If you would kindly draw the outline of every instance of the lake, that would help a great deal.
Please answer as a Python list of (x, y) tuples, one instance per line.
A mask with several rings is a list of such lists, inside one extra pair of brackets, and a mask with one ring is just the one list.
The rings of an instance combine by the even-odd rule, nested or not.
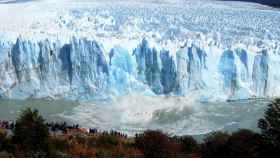
[(183, 135), (200, 135), (219, 130), (234, 131), (241, 128), (246, 128), (258, 131), (257, 122), (263, 115), (265, 108), (269, 101), (262, 99), (243, 100), (228, 102), (200, 102), (192, 101), (188, 98), (159, 96), (155, 97), (129, 94), (131, 95), (118, 98), (114, 100), (106, 101), (99, 101), (75, 102), (60, 100), (56, 101), (44, 100), (28, 100), (24, 101), (18, 100), (0, 100), (0, 120), (13, 120), (18, 117), (22, 109), (28, 107), (37, 108), (47, 121), (65, 121), (69, 123), (77, 123), (86, 128), (97, 128), (101, 130), (117, 130), (132, 135), (147, 129), (159, 129), (170, 134)]

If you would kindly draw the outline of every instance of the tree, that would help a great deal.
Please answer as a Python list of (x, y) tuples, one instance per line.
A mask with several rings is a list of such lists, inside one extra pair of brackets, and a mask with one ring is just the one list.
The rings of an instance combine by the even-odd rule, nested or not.
[[(18, 145), (19, 149), (25, 151), (29, 156), (32, 155), (36, 155), (37, 158), (38, 157), (45, 157), (48, 153), (48, 141), (49, 133), (47, 125), (46, 125), (42, 116), (40, 116), (38, 111), (28, 108), (24, 110), (23, 110), (20, 116), (16, 121), (16, 125), (15, 126), (13, 139), (16, 144)], [(35, 157), (36, 156), (31, 156), (31, 157)]]
[(265, 111), (264, 118), (260, 119), (258, 123), (258, 126), (261, 130), (262, 135), (274, 146), (276, 146), (280, 147), (280, 99), (278, 99), (280, 98), (276, 99), (269, 104), (267, 110)]

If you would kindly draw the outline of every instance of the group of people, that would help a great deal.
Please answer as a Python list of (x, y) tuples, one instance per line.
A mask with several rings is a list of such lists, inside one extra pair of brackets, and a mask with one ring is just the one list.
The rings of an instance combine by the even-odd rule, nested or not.
[(125, 138), (127, 138), (127, 134), (122, 133), (117, 131), (112, 130), (108, 132), (107, 131), (103, 131), (102, 134), (103, 135), (111, 135), (120, 137)]
[(78, 124), (69, 125), (65, 122), (60, 123), (54, 122), (50, 122), (52, 123), (46, 123), (46, 124), (48, 127), (51, 133), (52, 132), (59, 132), (68, 133), (66, 132), (72, 130), (76, 130), (80, 129)]
[[(88, 128), (90, 129), (81, 128), (79, 124), (75, 124), (69, 125), (65, 122), (57, 123), (59, 122), (47, 122), (46, 124), (49, 130), (52, 134), (63, 133), (61, 134), (66, 134), (69, 132), (73, 131), (85, 133), (94, 134), (100, 133), (104, 135), (111, 135), (127, 138), (127, 135), (123, 133), (116, 131), (110, 130), (112, 131), (105, 131), (101, 132), (96, 128)], [(8, 130), (13, 130), (15, 127), (16, 123), (13, 121), (8, 121), (0, 120), (0, 128)]]
[(125, 138), (129, 137), (127, 135), (127, 134), (122, 133), (117, 131), (112, 130), (110, 131), (105, 131), (101, 132), (97, 130), (99, 129), (94, 128), (90, 128), (88, 132), (91, 134), (94, 134), (99, 133), (103, 135), (111, 135), (120, 137)]

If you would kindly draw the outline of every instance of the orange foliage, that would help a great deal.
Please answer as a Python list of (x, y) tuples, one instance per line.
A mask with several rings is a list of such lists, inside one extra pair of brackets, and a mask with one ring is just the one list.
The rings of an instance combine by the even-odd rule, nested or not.
[(69, 153), (70, 158), (96, 158), (96, 153), (94, 149), (89, 147), (86, 145), (80, 144), (76, 142), (73, 142), (71, 145)]

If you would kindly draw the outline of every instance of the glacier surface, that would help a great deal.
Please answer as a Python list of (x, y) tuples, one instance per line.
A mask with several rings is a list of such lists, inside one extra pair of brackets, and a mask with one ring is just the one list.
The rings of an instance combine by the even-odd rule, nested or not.
[[(139, 93), (149, 96), (154, 96), (158, 95), (191, 97), (200, 101), (227, 100), (258, 98), (267, 98), (280, 96), (280, 73), (277, 68), (280, 64), (280, 11), (260, 8), (262, 6), (251, 4), (244, 8), (220, 2), (184, 1), (160, 3), (141, 1), (132, 2), (120, 1), (113, 4), (108, 1), (103, 2), (93, 1), (63, 1), (57, 2), (49, 0), (22, 3), (0, 4), (0, 15), (9, 15), (9, 17), (1, 16), (0, 23), (0, 98), (17, 99), (45, 98), (56, 99), (87, 100), (102, 100), (112, 99), (132, 93)], [(15, 14), (9, 11), (18, 9)]]

